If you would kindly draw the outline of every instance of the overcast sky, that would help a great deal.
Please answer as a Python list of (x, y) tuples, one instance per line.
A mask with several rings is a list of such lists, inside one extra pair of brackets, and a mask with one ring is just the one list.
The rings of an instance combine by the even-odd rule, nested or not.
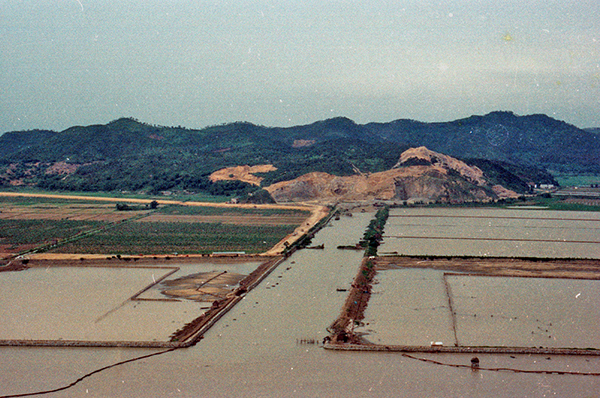
[(549, 1), (521, 1), (337, 0), (223, 1), (163, 0), (0, 0), (0, 132), (38, 128), (61, 130), (74, 125), (102, 124), (123, 116), (131, 116), (148, 123), (195, 128), (235, 121), (247, 121), (272, 127), (303, 124), (335, 116), (346, 116), (360, 123), (408, 118), (424, 121), (446, 121), (497, 110), (511, 110), (518, 114), (544, 113), (580, 127), (600, 127), (600, 0)]

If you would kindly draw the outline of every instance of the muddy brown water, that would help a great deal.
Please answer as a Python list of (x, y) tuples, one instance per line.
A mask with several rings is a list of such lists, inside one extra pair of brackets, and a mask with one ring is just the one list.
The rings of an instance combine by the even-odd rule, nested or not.
[[(144, 396), (277, 397), (297, 396), (384, 397), (395, 396), (418, 397), (514, 397), (562, 396), (579, 397), (594, 396), (600, 387), (600, 377), (479, 371), (442, 366), (410, 359), (398, 354), (326, 351), (317, 345), (298, 343), (298, 339), (322, 339), (327, 333), (326, 328), (337, 316), (347, 293), (337, 291), (351, 283), (361, 259), (361, 252), (336, 250), (336, 245), (353, 245), (361, 236), (372, 215), (365, 214), (333, 221), (333, 226), (324, 228), (313, 240), (314, 244), (325, 244), (325, 250), (303, 250), (296, 253), (280, 266), (215, 325), (196, 346), (112, 368), (87, 378), (72, 388), (61, 392), (55, 396), (136, 397)], [(0, 347), (0, 394), (20, 393), (60, 387), (97, 368), (155, 351), (138, 349), (22, 348)], [(600, 362), (597, 358), (525, 356), (480, 355), (481, 367), (502, 367), (519, 369), (594, 372), (600, 368)], [(470, 364), (471, 355), (444, 354), (421, 356), (449, 363)]]
[[(429, 346), (432, 342), (440, 342), (448, 346), (482, 346), (588, 348), (600, 349), (600, 336), (597, 332), (600, 319), (600, 280), (590, 280), (475, 276), (452, 273), (444, 275), (444, 271), (424, 269), (380, 270), (365, 316), (364, 325), (355, 330), (365, 334), (364, 338), (376, 344)], [(453, 300), (451, 309), (448, 292)]]
[[(166, 281), (198, 272), (225, 271), (230, 272), (234, 270), (248, 274), (260, 264), (256, 262), (237, 264), (171, 264), (167, 267), (144, 268), (90, 267), (63, 267), (31, 268), (21, 272), (2, 272), (2, 294), (0, 300), (0, 340), (63, 340), (96, 341), (168, 341), (170, 334), (195, 318), (211, 305), (188, 300), (167, 301), (168, 296), (161, 293), (167, 287), (154, 283), (167, 275)], [(129, 300), (137, 293), (149, 286), (153, 286), (136, 297), (163, 301)]]
[(445, 208), (429, 209), (407, 208), (392, 210), (385, 228), (385, 238), (379, 252), (394, 252), (407, 255), (449, 255), (529, 257), (600, 258), (600, 212), (580, 212), (504, 209), (467, 209)]

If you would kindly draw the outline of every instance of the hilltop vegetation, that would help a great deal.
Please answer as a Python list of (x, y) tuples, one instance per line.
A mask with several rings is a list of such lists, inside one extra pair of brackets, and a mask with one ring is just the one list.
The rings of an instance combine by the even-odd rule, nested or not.
[(432, 150), (463, 159), (479, 167), (489, 176), (511, 189), (522, 192), (527, 188), (527, 183), (557, 183), (548, 172), (600, 174), (600, 138), (596, 131), (585, 131), (544, 115), (518, 116), (508, 112), (495, 112), (490, 114), (444, 123), (425, 123), (409, 120), (359, 125), (346, 118), (335, 118), (306, 125), (287, 128), (265, 127), (241, 122), (192, 130), (181, 127), (154, 126), (127, 118), (116, 120), (105, 125), (76, 126), (60, 132), (42, 130), (6, 133), (0, 137), (0, 185), (25, 185), (54, 190), (93, 191), (129, 191), (155, 194), (166, 191), (189, 191), (220, 195), (244, 196), (261, 188), (241, 181), (209, 181), (209, 174), (226, 167), (271, 164), (278, 170), (262, 174), (262, 188), (281, 181), (288, 181), (310, 172), (326, 172), (334, 175), (345, 176), (363, 172), (373, 173), (391, 169), (398, 160), (400, 154), (410, 147), (425, 146)]

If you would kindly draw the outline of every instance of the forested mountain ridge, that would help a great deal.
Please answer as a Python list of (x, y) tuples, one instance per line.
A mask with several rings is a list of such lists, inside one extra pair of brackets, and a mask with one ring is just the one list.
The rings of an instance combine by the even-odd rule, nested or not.
[(408, 120), (399, 120), (389, 123), (372, 123), (365, 125), (367, 129), (389, 141), (423, 145), (433, 150), (453, 156), (505, 161), (515, 164), (530, 165), (563, 172), (600, 172), (600, 135), (593, 131), (585, 130), (542, 114), (518, 116), (511, 112), (493, 112), (483, 116), (475, 116), (450, 122), (438, 123), (425, 123)]
[(43, 131), (8, 132), (0, 137), (0, 184), (28, 184), (50, 189), (159, 192), (166, 190), (190, 190), (214, 193), (239, 193), (254, 189), (241, 182), (210, 182), (207, 175), (221, 168), (240, 165), (273, 164), (278, 170), (264, 175), (263, 186), (280, 181), (290, 180), (308, 172), (326, 172), (338, 175), (350, 175), (356, 172), (378, 172), (392, 168), (402, 152), (410, 147), (425, 146), (432, 150), (463, 159), (475, 159), (479, 167), (494, 169), (494, 174), (524, 187), (527, 182), (552, 182), (552, 177), (535, 167), (559, 171), (600, 173), (600, 137), (595, 131), (586, 131), (544, 115), (518, 116), (509, 112), (495, 112), (444, 123), (429, 123), (407, 120), (360, 125), (347, 118), (339, 117), (306, 125), (283, 128), (258, 126), (250, 123), (239, 122), (195, 130), (178, 127), (154, 126), (126, 118), (116, 120), (105, 125), (75, 126), (61, 132)]

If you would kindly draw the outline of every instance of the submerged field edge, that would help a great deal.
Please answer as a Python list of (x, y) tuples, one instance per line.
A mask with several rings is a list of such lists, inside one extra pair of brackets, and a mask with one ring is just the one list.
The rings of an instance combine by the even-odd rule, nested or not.
[(418, 346), (396, 345), (360, 344), (344, 344), (328, 342), (323, 345), (323, 348), (328, 350), (351, 351), (397, 352), (445, 353), (477, 353), (500, 354), (528, 354), (551, 355), (577, 355), (600, 356), (600, 350), (593, 348), (566, 348), (544, 347), (514, 347), (492, 346)]
[(101, 348), (99, 347), (108, 348), (184, 348), (190, 346), (191, 344), (184, 342), (150, 341), (94, 341), (72, 340), (24, 340), (13, 339), (9, 340), (0, 340), (0, 346), (25, 347), (62, 347)]

